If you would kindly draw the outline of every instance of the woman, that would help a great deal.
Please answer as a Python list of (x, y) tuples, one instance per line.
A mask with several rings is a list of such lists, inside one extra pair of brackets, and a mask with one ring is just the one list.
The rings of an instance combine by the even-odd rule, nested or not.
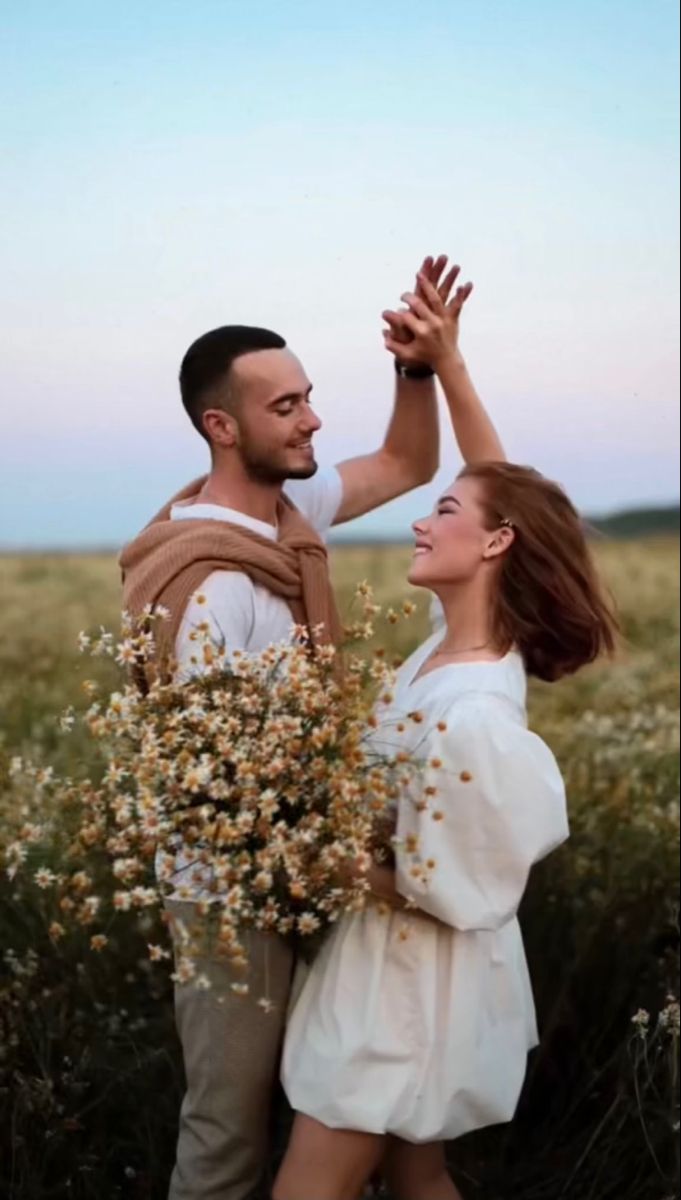
[[(462, 1200), (446, 1170), (443, 1142), (475, 1129), (512, 1119), (523, 1084), (528, 1052), (538, 1042), (531, 986), (516, 914), (532, 866), (566, 839), (568, 830), (563, 782), (551, 752), (525, 725), (526, 674), (556, 681), (615, 646), (615, 622), (599, 588), (578, 515), (561, 489), (534, 471), (502, 462), (466, 467), (429, 517), (415, 524), (416, 544), (408, 581), (431, 590), (440, 600), (447, 623), (401, 667), (391, 707), (382, 716), (376, 739), (378, 749), (403, 745), (426, 765), (418, 785), (405, 786), (398, 803), (395, 869), (375, 865), (369, 874), (374, 901), (363, 913), (349, 915), (335, 928), (314, 965), (290, 1018), (281, 1078), (296, 1115), (290, 1146), (274, 1187), (274, 1200), (355, 1200), (380, 1163), (394, 1200)], [(436, 366), (443, 381), (451, 365), (439, 343), (446, 331), (436, 292), (420, 280), (428, 303), (409, 295), (409, 314), (387, 314), (392, 332), (405, 325), (415, 338), (407, 352)], [(405, 347), (389, 335), (387, 345), (405, 358)]]

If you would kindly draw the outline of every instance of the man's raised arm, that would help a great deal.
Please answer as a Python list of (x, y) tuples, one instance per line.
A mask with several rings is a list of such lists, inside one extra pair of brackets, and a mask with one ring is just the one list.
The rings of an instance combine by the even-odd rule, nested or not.
[[(394, 409), (383, 444), (375, 451), (340, 464), (338, 468), (343, 484), (343, 500), (335, 521), (338, 525), (360, 516), (415, 488), (431, 481), (439, 465), (439, 426), (436, 389), (433, 376), (426, 371), (422, 374), (411, 377), (396, 374)], [(438, 259), (426, 258), (417, 276), (415, 294), (422, 294), (421, 280), (426, 280), (432, 286), (442, 288), (441, 277), (447, 260), (441, 255)]]

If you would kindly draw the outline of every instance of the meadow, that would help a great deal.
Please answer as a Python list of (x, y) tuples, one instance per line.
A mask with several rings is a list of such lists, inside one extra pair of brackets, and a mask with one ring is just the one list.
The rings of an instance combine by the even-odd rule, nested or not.
[[(513, 1125), (472, 1135), (451, 1148), (452, 1169), (467, 1200), (679, 1200), (678, 1102), (679, 544), (673, 538), (598, 542), (595, 551), (620, 609), (624, 637), (619, 657), (554, 686), (532, 685), (530, 722), (555, 750), (565, 774), (570, 800), (572, 840), (536, 870), (521, 913), (540, 1018), (543, 1045), (533, 1053), (521, 1105)], [(49, 897), (27, 877), (11, 882), (4, 872), (0, 880), (0, 1198), (10, 1200), (112, 1200), (116, 1197), (162, 1200), (172, 1162), (182, 1076), (167, 973), (148, 962), (149, 928), (119, 916), (105, 954), (91, 952), (87, 936), (51, 941)], [(83, 738), (62, 738), (56, 716), (69, 705), (84, 706), (82, 682), (94, 669), (77, 654), (76, 637), (81, 629), (116, 628), (120, 580), (113, 556), (35, 556), (0, 557), (0, 855), (20, 816), (10, 779), (10, 761), (17, 754), (68, 773), (82, 768), (92, 750)], [(403, 586), (408, 550), (355, 546), (333, 549), (333, 568), (342, 606), (347, 608), (357, 581), (370, 579), (380, 602), (418, 601), (418, 615), (380, 639), (393, 655), (405, 655), (428, 630), (427, 602)], [(96, 667), (104, 685), (115, 680), (110, 662)], [(280, 1143), (287, 1119), (283, 1107), (276, 1124)]]

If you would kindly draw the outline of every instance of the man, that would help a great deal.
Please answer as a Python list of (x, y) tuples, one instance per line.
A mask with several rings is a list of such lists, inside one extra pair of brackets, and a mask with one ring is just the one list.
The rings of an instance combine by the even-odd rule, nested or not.
[[(394, 409), (383, 444), (374, 452), (327, 470), (318, 470), (312, 440), (322, 424), (311, 406), (312, 386), (301, 364), (280, 336), (266, 330), (230, 325), (203, 335), (188, 350), (180, 371), (181, 398), (193, 425), (210, 446), (211, 472), (169, 504), (122, 554), (125, 606), (135, 613), (146, 603), (164, 604), (171, 612), (170, 639), (180, 670), (192, 670), (196, 648), (192, 630), (207, 620), (216, 641), (252, 654), (289, 637), (293, 618), (322, 628), (321, 637), (333, 637), (337, 627), (323, 538), (331, 526), (347, 522), (432, 479), (438, 465), (439, 441), (436, 394), (431, 369), (417, 364), (398, 368)], [(293, 968), (291, 947), (280, 937), (253, 932), (248, 945), (252, 997), (266, 993), (276, 1007), (269, 1014), (231, 991), (233, 976), (228, 966), (213, 960), (197, 964), (213, 985), (207, 992), (184, 984), (176, 987), (176, 1013), (187, 1078), (170, 1200), (247, 1200), (260, 1181), (266, 1164), (268, 1124)], [(179, 863), (168, 908), (173, 919), (190, 925), (196, 901), (206, 897), (206, 879)], [(477, 397), (467, 395), (460, 417), (467, 458), (490, 458), (489, 425)], [(446, 301), (457, 275), (456, 267), (443, 279), (447, 258), (425, 259), (421, 271)], [(460, 288), (453, 303), (456, 320), (467, 294)]]

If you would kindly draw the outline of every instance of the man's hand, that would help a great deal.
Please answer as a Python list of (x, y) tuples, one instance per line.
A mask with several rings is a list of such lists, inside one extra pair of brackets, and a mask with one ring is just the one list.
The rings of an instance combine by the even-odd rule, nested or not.
[(458, 287), (451, 302), (449, 296), (460, 272), (459, 266), (453, 266), (443, 280), (439, 282), (448, 260), (443, 255), (436, 260), (426, 259), (418, 273), (415, 291), (404, 293), (401, 298), (408, 306), (406, 310), (395, 311), (387, 310), (382, 315), (389, 327), (383, 334), (385, 347), (407, 366), (427, 364), (436, 370), (449, 358), (456, 358), (458, 354), (459, 325), (461, 312), (473, 289), (472, 282)]
[[(426, 256), (415, 276), (414, 294), (422, 299), (425, 299), (425, 292), (421, 279), (430, 284), (435, 288), (444, 303), (448, 301), (453, 284), (459, 272), (459, 267), (453, 267), (443, 281), (442, 275), (447, 265), (448, 260), (446, 255), (440, 255), (436, 257)], [(396, 325), (394, 331), (395, 340), (401, 343), (407, 343), (411, 341), (413, 336), (406, 326), (400, 326)], [(395, 316), (401, 317), (408, 310), (403, 310)]]

